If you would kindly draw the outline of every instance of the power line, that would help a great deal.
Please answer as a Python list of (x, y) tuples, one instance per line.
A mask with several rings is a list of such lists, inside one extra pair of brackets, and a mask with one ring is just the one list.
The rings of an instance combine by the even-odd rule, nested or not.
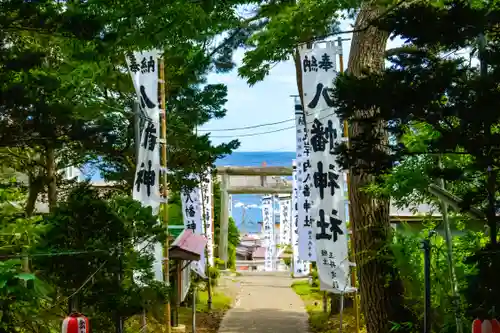
[[(252, 125), (244, 127), (227, 128), (219, 129), (198, 129), (198, 131), (208, 132), (225, 131), (235, 131), (240, 130), (251, 129), (279, 124), (286, 123), (286, 122), (295, 121), (295, 117), (292, 118), (283, 120), (275, 122)], [(319, 111), (320, 113), (324, 111), (329, 109), (328, 107)], [(288, 128), (286, 128), (280, 130), (285, 130), (294, 127), (286, 127)], [(248, 136), (248, 135), (243, 135), (240, 136)], [(229, 137), (233, 137), (231, 136), (226, 136)]]
[(23, 254), (1, 255), (0, 254), (0, 259), (24, 258), (27, 257), (50, 257), (54, 256), (73, 255), (85, 254), (104, 253), (111, 253), (111, 251), (101, 250), (93, 250), (91, 251), (70, 251), (54, 252), (38, 253), (34, 253), (30, 254), (30, 253)]
[(244, 137), (248, 137), (267, 134), (278, 132), (279, 132), (291, 129), (296, 128), (296, 126), (289, 126), (291, 127), (287, 127), (271, 131), (261, 132), (257, 133), (243, 134), (235, 136), (227, 135), (229, 136), (209, 136), (212, 138), (233, 138), (238, 137), (236, 138)]
[(216, 129), (198, 129), (198, 131), (207, 132), (227, 131), (232, 131), (250, 129), (274, 125), (283, 123), (293, 121), (296, 119), (294, 118), (290, 118), (290, 119), (279, 121), (278, 122), (266, 123), (254, 125), (243, 127), (234, 128)]
[[(233, 135), (223, 136), (225, 135), (219, 136), (209, 136), (212, 138), (231, 138), (250, 137), (259, 135), (263, 135), (284, 131), (289, 130), (295, 128), (296, 128), (295, 124), (294, 126), (291, 126), (274, 130), (262, 132), (245, 134), (237, 135)], [(334, 112), (331, 113), (326, 115), (318, 119), (323, 119), (333, 115), (336, 113)], [(318, 112), (322, 112), (330, 108), (326, 108), (321, 110)], [(305, 124), (309, 124), (313, 122), (309, 122)]]

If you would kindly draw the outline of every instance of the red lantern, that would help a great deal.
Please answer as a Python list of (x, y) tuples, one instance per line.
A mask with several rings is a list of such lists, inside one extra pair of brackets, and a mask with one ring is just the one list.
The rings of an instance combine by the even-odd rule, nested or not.
[(495, 319), (491, 320), (485, 320), (481, 322), (481, 320), (477, 319), (473, 321), (472, 326), (472, 333), (500, 333), (500, 323)]
[(64, 319), (62, 326), (62, 333), (90, 333), (90, 327), (88, 318), (87, 318), (83, 315), (79, 313), (73, 313)]

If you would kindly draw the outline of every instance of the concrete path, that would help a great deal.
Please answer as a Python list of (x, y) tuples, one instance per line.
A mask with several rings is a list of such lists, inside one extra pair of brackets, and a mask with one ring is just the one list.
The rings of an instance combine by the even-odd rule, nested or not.
[(219, 333), (308, 333), (308, 316), (301, 299), (291, 288), (292, 279), (288, 276), (283, 276), (257, 275), (245, 275), (238, 278), (241, 282), (241, 290), (238, 298), (233, 308), (229, 310), (223, 319), (219, 329)]

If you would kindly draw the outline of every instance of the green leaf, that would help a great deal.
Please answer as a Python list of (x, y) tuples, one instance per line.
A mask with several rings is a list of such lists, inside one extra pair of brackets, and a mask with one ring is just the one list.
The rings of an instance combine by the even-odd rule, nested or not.
[(35, 280), (36, 278), (34, 274), (30, 273), (21, 273), (16, 275), (16, 278), (26, 281)]

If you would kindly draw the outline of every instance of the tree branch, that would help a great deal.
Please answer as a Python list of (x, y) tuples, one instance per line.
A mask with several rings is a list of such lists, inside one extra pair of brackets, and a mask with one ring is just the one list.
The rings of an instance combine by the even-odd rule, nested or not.
[[(384, 12), (380, 15), (367, 23), (364, 27), (356, 29), (336, 32), (318, 37), (312, 38), (311, 40), (303, 42), (298, 44), (298, 46), (306, 44), (313, 42), (322, 40), (328, 37), (341, 35), (344, 34), (352, 34), (366, 31), (373, 26), (380, 20), (407, 2), (407, 0), (399, 0), (397, 3), (390, 7)], [(408, 5), (418, 0), (411, 0), (406, 4)]]
[(398, 47), (386, 50), (385, 52), (385, 56), (388, 57), (389, 57), (401, 54), (402, 53), (413, 53), (413, 54), (421, 52), (423, 50), (413, 46), (400, 46), (402, 47)]
[(209, 57), (211, 58), (213, 56), (219, 51), (235, 39), (237, 35), (253, 21), (261, 17), (258, 13), (257, 15), (256, 15), (241, 22), (241, 26), (235, 29), (231, 35), (226, 38), (216, 47), (209, 53)]

